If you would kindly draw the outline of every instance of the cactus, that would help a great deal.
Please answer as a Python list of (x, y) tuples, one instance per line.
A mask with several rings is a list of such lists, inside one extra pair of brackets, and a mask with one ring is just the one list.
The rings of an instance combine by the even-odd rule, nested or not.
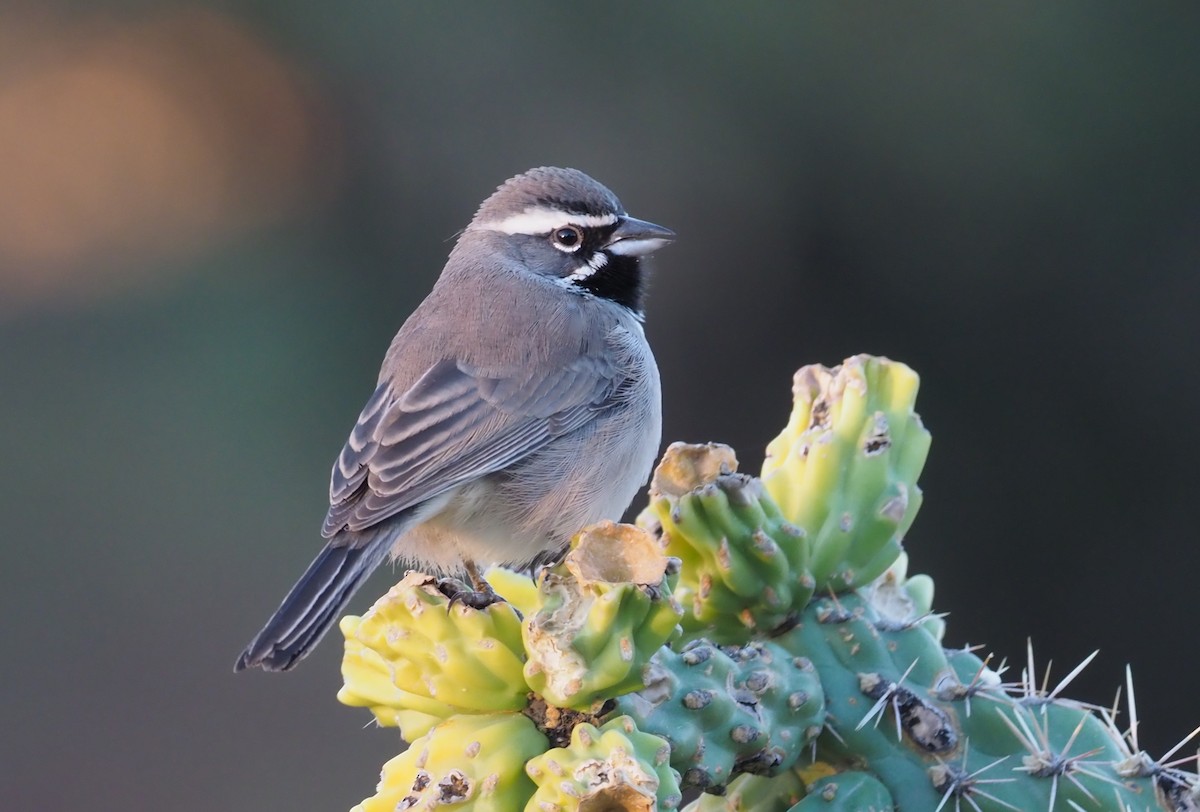
[(794, 409), (785, 430), (768, 445), (762, 480), (786, 518), (803, 529), (810, 548), (810, 568), (819, 590), (855, 588), (867, 584), (887, 569), (900, 553), (900, 545), (921, 504), (921, 490), (915, 485), (929, 449), (930, 436), (913, 410), (918, 384), (917, 376), (908, 366), (860, 354), (831, 369), (816, 365), (800, 368), (793, 380)]
[(684, 812), (785, 812), (806, 796), (808, 782), (801, 770), (785, 770), (776, 776), (770, 777), (744, 773), (729, 783), (722, 795), (704, 793), (684, 808)]
[(809, 785), (807, 795), (791, 809), (795, 812), (889, 812), (895, 808), (893, 799), (885, 786), (869, 773), (848, 770), (837, 774), (820, 778)]
[(525, 663), (519, 617), (509, 603), (494, 603), (482, 611), (460, 603), (451, 606), (434, 579), (419, 573), (409, 573), (363, 617), (347, 616), (339, 624), (346, 641), (343, 662), (344, 685), (337, 698), (346, 705), (370, 707), (380, 725), (400, 727), (403, 736), (409, 741), (428, 732), (434, 725), (457, 714), (515, 710), (525, 707), (527, 690), (521, 675)]
[(677, 773), (668, 766), (670, 747), (665, 740), (655, 735), (639, 731), (632, 719), (620, 715), (599, 727), (585, 722), (575, 726), (567, 746), (550, 750), (529, 761), (526, 771), (538, 787), (525, 808), (547, 812), (577, 808), (604, 810), (618, 808), (633, 810), (673, 809), (679, 805), (681, 798)]
[(643, 688), (643, 667), (675, 631), (681, 614), (663, 578), (676, 570), (647, 533), (635, 527), (606, 522), (580, 532), (562, 563), (543, 571), (538, 586), (539, 607), (521, 626), (528, 659), (523, 672), (530, 687), (551, 705), (584, 711), (600, 700)]
[(720, 648), (700, 639), (685, 646), (679, 654), (665, 648), (657, 654), (647, 671), (646, 689), (618, 698), (613, 713), (627, 713), (643, 730), (659, 734), (671, 744), (671, 765), (681, 773), (685, 786), (701, 788), (722, 787), (738, 773), (774, 774), (795, 765), (805, 747), (821, 730), (824, 720), (824, 698), (821, 685), (811, 662), (769, 642), (755, 641), (740, 647)]
[(634, 526), (606, 523), (581, 530), (563, 561), (532, 577), (498, 568), (487, 574), (503, 601), (479, 610), (450, 601), (435, 578), (411, 572), (364, 616), (344, 618), (343, 703), (369, 707), (380, 724), (397, 726), (410, 747), (385, 766), (377, 794), (355, 808), (368, 812), (439, 806), (539, 812), (610, 809), (670, 809), (682, 804), (682, 790), (703, 791), (684, 812), (805, 812), (1063, 810), (1110, 812), (1200, 810), (1200, 781), (1178, 763), (1153, 759), (1139, 748), (1131, 683), (1126, 696), (1130, 719), (1119, 727), (1114, 711), (1066, 699), (1063, 693), (1084, 662), (1051, 689), (1036, 673), (1031, 652), (1022, 675), (1012, 681), (972, 648), (944, 648), (945, 620), (933, 612), (933, 584), (929, 576), (911, 574), (902, 543), (922, 502), (917, 480), (929, 447), (929, 435), (914, 412), (917, 378), (906, 366), (882, 358), (855, 356), (836, 368), (805, 367), (794, 376), (794, 409), (785, 430), (770, 443), (761, 478), (739, 473), (734, 451), (722, 445), (672, 445), (655, 472), (649, 504)]
[(736, 472), (737, 461), (732, 449), (722, 445), (690, 446), (678, 442), (671, 446), (655, 473), (651, 488), (651, 502), (638, 523), (659, 532), (666, 552), (681, 559), (682, 571), (675, 595), (686, 608), (683, 624), (692, 639), (703, 634), (713, 641), (734, 643), (745, 638), (748, 631), (769, 632), (791, 620), (808, 602), (816, 585), (807, 569), (807, 550), (802, 530), (786, 520), (764, 490), (762, 481)]
[(353, 812), (388, 812), (415, 807), (429, 808), (442, 805), (454, 805), (477, 812), (499, 812), (521, 808), (534, 791), (534, 785), (525, 772), (525, 762), (545, 752), (548, 742), (530, 719), (517, 712), (480, 715), (460, 714), (439, 724), (423, 736), (414, 740), (409, 748), (384, 766), (376, 795), (354, 808)]

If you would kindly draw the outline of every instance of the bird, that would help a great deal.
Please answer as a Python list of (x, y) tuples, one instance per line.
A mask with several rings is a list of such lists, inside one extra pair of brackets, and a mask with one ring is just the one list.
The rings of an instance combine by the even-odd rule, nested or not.
[(331, 471), (329, 508), (321, 532), (327, 543), (237, 660), (234, 670), (288, 671), (312, 650), (365, 579), (387, 558), (410, 567), (469, 575), (475, 591), (463, 590), (465, 598), (495, 599), (478, 569), (489, 564), (529, 567), (561, 557), (573, 535), (590, 523), (619, 519), (649, 475), (661, 440), (662, 411), (660, 373), (643, 329), (647, 272), (642, 259), (675, 239), (672, 230), (630, 216), (610, 189), (575, 168), (539, 167), (510, 178), (485, 199), (457, 240), (432, 290), (403, 324), (385, 354), (377, 382)]

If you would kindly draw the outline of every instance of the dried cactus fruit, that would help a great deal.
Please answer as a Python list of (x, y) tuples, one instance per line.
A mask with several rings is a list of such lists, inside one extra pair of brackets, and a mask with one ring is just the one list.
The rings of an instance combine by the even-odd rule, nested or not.
[(539, 608), (522, 623), (524, 644), (529, 656), (523, 674), (530, 687), (552, 705), (586, 711), (600, 700), (641, 688), (643, 666), (676, 631), (681, 612), (671, 595), (667, 576), (675, 571), (673, 563), (662, 554), (653, 538), (637, 527), (606, 522), (584, 530), (573, 540), (571, 549), (561, 564), (543, 571), (538, 581)]

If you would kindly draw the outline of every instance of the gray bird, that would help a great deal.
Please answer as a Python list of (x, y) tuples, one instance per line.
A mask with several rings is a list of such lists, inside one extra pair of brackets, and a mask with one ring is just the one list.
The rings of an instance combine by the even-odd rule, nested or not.
[(388, 555), (407, 565), (453, 573), (465, 568), (479, 591), (489, 590), (478, 574), (476, 563), (526, 565), (560, 555), (572, 535), (590, 522), (619, 518), (649, 474), (660, 444), (661, 396), (657, 366), (643, 332), (644, 257), (674, 239), (672, 231), (628, 216), (613, 192), (578, 170), (543, 166), (510, 179), (485, 200), (457, 242), (431, 292), (399, 330), (384, 359), (378, 381), (331, 473), (330, 506), (322, 531), (328, 542), (237, 661), (235, 669), (289, 670), (315, 646), (359, 586)]

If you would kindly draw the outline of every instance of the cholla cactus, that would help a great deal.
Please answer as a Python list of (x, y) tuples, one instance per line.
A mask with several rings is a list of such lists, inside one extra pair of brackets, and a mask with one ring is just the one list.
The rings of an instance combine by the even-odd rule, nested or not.
[(900, 553), (902, 537), (914, 520), (921, 503), (921, 490), (915, 485), (929, 449), (930, 437), (914, 411), (918, 377), (908, 366), (861, 355), (846, 360), (841, 366), (830, 369), (817, 365), (802, 367), (793, 378), (794, 407), (786, 429), (768, 445), (762, 480), (786, 518), (803, 529), (808, 542), (811, 573), (820, 591), (840, 591), (865, 585), (885, 571)]
[(419, 573), (409, 573), (363, 617), (347, 616), (339, 624), (346, 641), (343, 662), (344, 685), (337, 698), (346, 705), (370, 707), (380, 725), (398, 726), (408, 742), (428, 732), (436, 724), (459, 714), (521, 710), (526, 704), (527, 689), (521, 676), (525, 661), (519, 616), (509, 603), (495, 603), (480, 611), (461, 603), (452, 606), (438, 589), (436, 580)]
[(528, 659), (524, 671), (529, 687), (552, 706), (586, 711), (608, 698), (643, 688), (643, 667), (676, 630), (681, 613), (671, 595), (666, 576), (677, 569), (658, 549), (652, 537), (638, 528), (606, 522), (580, 532), (562, 563), (543, 571), (538, 584), (538, 607), (521, 626)]
[(387, 812), (414, 807), (430, 808), (441, 805), (467, 804), (481, 812), (498, 812), (522, 808), (535, 789), (533, 781), (526, 775), (525, 762), (543, 753), (549, 744), (530, 719), (520, 714), (461, 714), (444, 721), (425, 735), (412, 741), (408, 749), (384, 765), (376, 795), (354, 808), (353, 812)]
[(682, 570), (675, 594), (686, 608), (683, 624), (690, 637), (704, 636), (719, 643), (745, 641), (748, 632), (768, 633), (793, 619), (811, 598), (815, 584), (807, 568), (808, 545), (804, 541), (804, 530), (787, 521), (766, 492), (762, 480), (736, 473), (737, 462), (732, 449), (716, 444), (697, 446), (673, 443), (657, 469), (651, 486), (651, 503), (638, 522), (660, 534), (666, 553), (681, 558)]
[(442, 806), (503, 812), (673, 808), (682, 803), (681, 790), (705, 791), (685, 808), (694, 812), (866, 812), (870, 810), (1062, 810), (1112, 812), (1200, 810), (1197, 775), (1140, 751), (1130, 686), (1127, 734), (1111, 713), (1061, 696), (1077, 669), (1050, 691), (1036, 677), (1032, 656), (1020, 680), (1008, 681), (973, 650), (943, 648), (944, 620), (932, 613), (933, 581), (910, 574), (901, 544), (922, 501), (917, 481), (930, 441), (914, 410), (918, 378), (907, 366), (860, 355), (835, 368), (805, 367), (795, 375), (793, 413), (783, 433), (771, 442), (761, 479), (738, 472), (735, 454), (726, 446), (673, 444), (655, 473), (649, 506), (635, 527), (609, 523), (582, 530), (563, 562), (531, 577), (497, 569), (488, 576), (505, 600), (480, 610), (450, 601), (433, 578), (412, 572), (362, 618), (344, 618), (343, 703), (369, 707), (380, 724), (397, 726), (410, 747), (385, 766), (377, 794), (356, 808), (368, 812)]
[(618, 716), (598, 728), (586, 722), (574, 726), (568, 746), (553, 749), (529, 761), (525, 771), (539, 786), (525, 808), (552, 810), (579, 808), (600, 810), (621, 809), (649, 812), (661, 808), (676, 808), (681, 800), (678, 775), (669, 765), (670, 745), (663, 738), (639, 731), (631, 718)]

